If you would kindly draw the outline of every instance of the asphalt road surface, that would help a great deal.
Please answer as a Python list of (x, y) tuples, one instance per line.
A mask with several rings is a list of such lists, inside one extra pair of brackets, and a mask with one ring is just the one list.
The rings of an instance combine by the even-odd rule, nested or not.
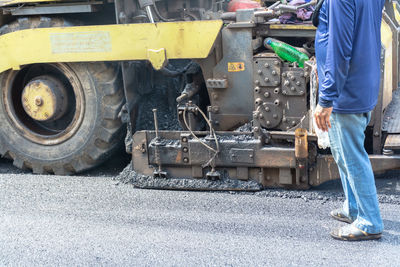
[(197, 265), (232, 266), (400, 266), (400, 173), (395, 172), (378, 181), (385, 231), (380, 241), (355, 242), (344, 242), (333, 240), (329, 235), (330, 229), (344, 224), (329, 218), (329, 211), (340, 206), (342, 197), (339, 184), (334, 181), (315, 190), (304, 192), (288, 192), (280, 190), (268, 190), (256, 193), (200, 192), (140, 190), (112, 179), (122, 167), (106, 168), (86, 173), (82, 176), (68, 177), (33, 175), (16, 170), (9, 162), (0, 159), (0, 265), (41, 266), (105, 265), (110, 266), (193, 266)]

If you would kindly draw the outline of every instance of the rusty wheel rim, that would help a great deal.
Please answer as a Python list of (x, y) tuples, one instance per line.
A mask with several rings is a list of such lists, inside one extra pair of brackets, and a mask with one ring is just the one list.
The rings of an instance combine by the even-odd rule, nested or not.
[[(53, 64), (39, 64), (24, 66), (18, 71), (13, 70), (6, 73), (1, 85), (3, 89), (3, 102), (6, 114), (13, 127), (23, 136), (27, 139), (35, 143), (43, 145), (56, 145), (64, 142), (76, 134), (83, 120), (85, 108), (84, 104), (85, 102), (82, 84), (76, 74), (67, 64), (61, 63)], [(47, 74), (54, 79), (58, 79), (65, 87), (69, 98), (68, 109), (62, 117), (50, 122), (37, 121), (27, 114), (22, 105), (21, 97), (24, 88), (29, 82), (38, 77), (42, 77)]]

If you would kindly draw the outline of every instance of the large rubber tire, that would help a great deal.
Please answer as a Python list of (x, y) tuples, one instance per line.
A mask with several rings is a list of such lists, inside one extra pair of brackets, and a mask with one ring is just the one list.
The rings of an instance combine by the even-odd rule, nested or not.
[[(31, 169), (35, 173), (53, 173), (59, 175), (66, 175), (84, 171), (94, 167), (108, 159), (116, 149), (120, 148), (124, 138), (126, 128), (118, 117), (120, 111), (124, 103), (122, 77), (119, 64), (115, 63), (95, 62), (97, 63), (66, 63), (46, 64), (60, 70), (67, 70), (66, 76), (73, 77), (77, 84), (81, 85), (82, 96), (81, 101), (84, 111), (79, 123), (75, 128), (74, 133), (63, 141), (52, 144), (40, 143), (40, 141), (27, 138), (26, 133), (16, 126), (10, 115), (6, 96), (13, 78), (17, 77), (18, 71), (11, 70), (5, 72), (0, 75), (1, 96), (0, 101), (0, 154), (13, 160), (15, 166), (22, 169)], [(33, 17), (35, 18), (23, 18), (1, 28), (0, 34), (31, 28), (69, 26), (72, 24), (58, 18)]]

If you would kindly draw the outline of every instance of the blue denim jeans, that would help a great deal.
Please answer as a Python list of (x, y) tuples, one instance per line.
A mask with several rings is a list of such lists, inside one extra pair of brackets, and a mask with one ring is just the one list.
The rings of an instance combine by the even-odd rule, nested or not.
[(332, 113), (330, 120), (332, 127), (328, 130), (332, 154), (338, 166), (344, 192), (346, 198), (343, 207), (343, 212), (349, 217), (354, 220), (353, 224), (358, 228), (368, 233), (381, 233), (383, 230), (383, 223), (380, 213), (374, 177), (370, 161), (364, 147), (365, 136), (364, 132), (371, 118), (371, 112), (367, 113), (355, 114), (348, 114)]

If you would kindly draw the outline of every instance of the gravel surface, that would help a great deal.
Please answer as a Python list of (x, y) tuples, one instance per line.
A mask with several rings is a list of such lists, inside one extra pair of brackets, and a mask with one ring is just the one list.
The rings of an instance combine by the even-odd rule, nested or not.
[[(400, 205), (386, 202), (380, 204), (385, 225), (384, 237), (379, 241), (357, 242), (349, 243), (332, 240), (328, 234), (331, 228), (344, 225), (329, 218), (328, 214), (330, 210), (340, 206), (340, 183), (332, 182), (311, 191), (294, 191), (268, 190), (255, 193), (166, 191), (137, 189), (112, 179), (112, 172), (95, 177), (89, 173), (84, 176), (67, 177), (34, 175), (14, 171), (10, 163), (0, 160), (0, 244), (0, 265), (69, 265), (125, 265), (188, 266), (192, 265), (279, 266), (331, 265), (340, 266), (400, 266)], [(398, 197), (400, 190), (399, 172), (394, 172), (377, 181), (380, 196)], [(124, 168), (118, 165), (114, 168)]]

